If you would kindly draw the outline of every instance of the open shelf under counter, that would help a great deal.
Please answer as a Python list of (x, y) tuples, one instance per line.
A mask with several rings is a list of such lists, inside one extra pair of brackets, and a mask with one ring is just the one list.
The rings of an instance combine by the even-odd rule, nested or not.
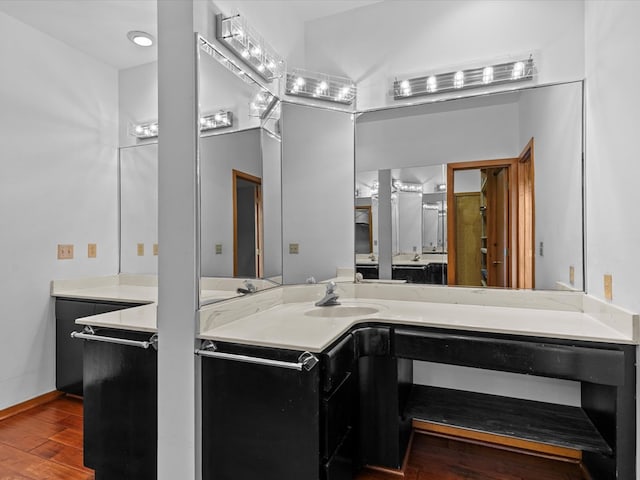
[(415, 421), (447, 426), (474, 432), (479, 432), (564, 448), (607, 455), (611, 455), (613, 451), (581, 408), (555, 404), (437, 387), (414, 385), (404, 410), (404, 417)]

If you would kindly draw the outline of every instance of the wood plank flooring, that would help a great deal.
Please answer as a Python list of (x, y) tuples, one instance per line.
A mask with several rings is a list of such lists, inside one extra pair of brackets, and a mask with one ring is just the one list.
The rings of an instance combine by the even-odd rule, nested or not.
[(364, 470), (357, 475), (356, 480), (558, 480), (585, 480), (579, 465), (572, 463), (518, 453), (450, 439), (416, 433), (413, 439), (413, 444), (404, 476), (370, 470)]
[(82, 451), (83, 440), (82, 419), (82, 401), (71, 397), (62, 397), (0, 421), (0, 480), (94, 480), (93, 471), (83, 466)]
[[(62, 397), (0, 421), (0, 480), (94, 480), (94, 473), (82, 465), (82, 401), (71, 397)], [(577, 464), (527, 455), (460, 441), (416, 433), (404, 477), (394, 474), (365, 470), (356, 475), (357, 480), (586, 480)]]

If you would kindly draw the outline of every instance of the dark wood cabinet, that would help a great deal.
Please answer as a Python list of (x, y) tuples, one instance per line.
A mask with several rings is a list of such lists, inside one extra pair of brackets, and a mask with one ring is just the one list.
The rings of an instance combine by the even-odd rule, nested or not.
[(55, 302), (56, 340), (56, 389), (61, 391), (79, 396), (83, 396), (83, 352), (82, 343), (70, 337), (71, 332), (81, 330), (81, 326), (75, 324), (76, 319), (97, 314), (110, 312), (140, 305), (133, 303), (93, 301), (57, 298)]
[[(84, 360), (84, 465), (96, 471), (96, 480), (156, 480), (157, 468), (157, 351), (151, 347), (147, 348), (96, 341), (73, 339), (83, 348)], [(119, 330), (95, 329), (97, 335), (143, 342), (149, 341), (149, 334)]]

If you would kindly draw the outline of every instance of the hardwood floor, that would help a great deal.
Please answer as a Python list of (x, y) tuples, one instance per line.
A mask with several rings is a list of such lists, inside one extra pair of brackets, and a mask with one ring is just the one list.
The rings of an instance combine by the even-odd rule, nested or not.
[[(63, 397), (0, 421), (0, 480), (94, 480), (93, 471), (84, 467), (82, 460), (82, 401), (71, 397)], [(416, 433), (404, 477), (395, 474), (366, 470), (359, 473), (355, 480), (586, 480), (577, 464), (492, 448), (481, 445)]]
[(573, 463), (528, 455), (450, 439), (416, 433), (413, 439), (413, 444), (404, 477), (394, 474), (368, 470), (360, 472), (355, 480), (529, 480), (585, 480), (579, 465)]
[(84, 467), (82, 459), (83, 432), (82, 427), (82, 401), (71, 397), (62, 397), (42, 405), (28, 410), (0, 421), (0, 480), (94, 480), (93, 471)]

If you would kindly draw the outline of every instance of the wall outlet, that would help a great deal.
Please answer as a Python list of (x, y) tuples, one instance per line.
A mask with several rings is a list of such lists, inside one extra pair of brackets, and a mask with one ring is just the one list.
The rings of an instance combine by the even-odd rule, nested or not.
[(59, 260), (66, 259), (73, 259), (74, 253), (74, 245), (70, 244), (58, 244), (57, 249), (57, 257)]
[(575, 270), (574, 266), (570, 266), (569, 271), (569, 280), (571, 285), (574, 285), (575, 281)]
[(604, 277), (604, 295), (606, 300), (611, 301), (612, 299), (612, 275), (610, 274), (605, 274)]
[(97, 256), (97, 244), (93, 243), (89, 243), (88, 246), (87, 250), (87, 254), (88, 258), (96, 258)]
[(153, 254), (154, 256), (158, 256), (158, 243), (154, 243), (153, 246)]
[(145, 252), (144, 253), (145, 248), (144, 247), (144, 243), (138, 243), (137, 246), (137, 255), (140, 256), (144, 256)]
[(289, 253), (292, 254), (299, 254), (299, 244), (297, 243), (290, 243), (289, 246)]
[(217, 255), (222, 254), (223, 245), (221, 244), (215, 244), (215, 254)]

